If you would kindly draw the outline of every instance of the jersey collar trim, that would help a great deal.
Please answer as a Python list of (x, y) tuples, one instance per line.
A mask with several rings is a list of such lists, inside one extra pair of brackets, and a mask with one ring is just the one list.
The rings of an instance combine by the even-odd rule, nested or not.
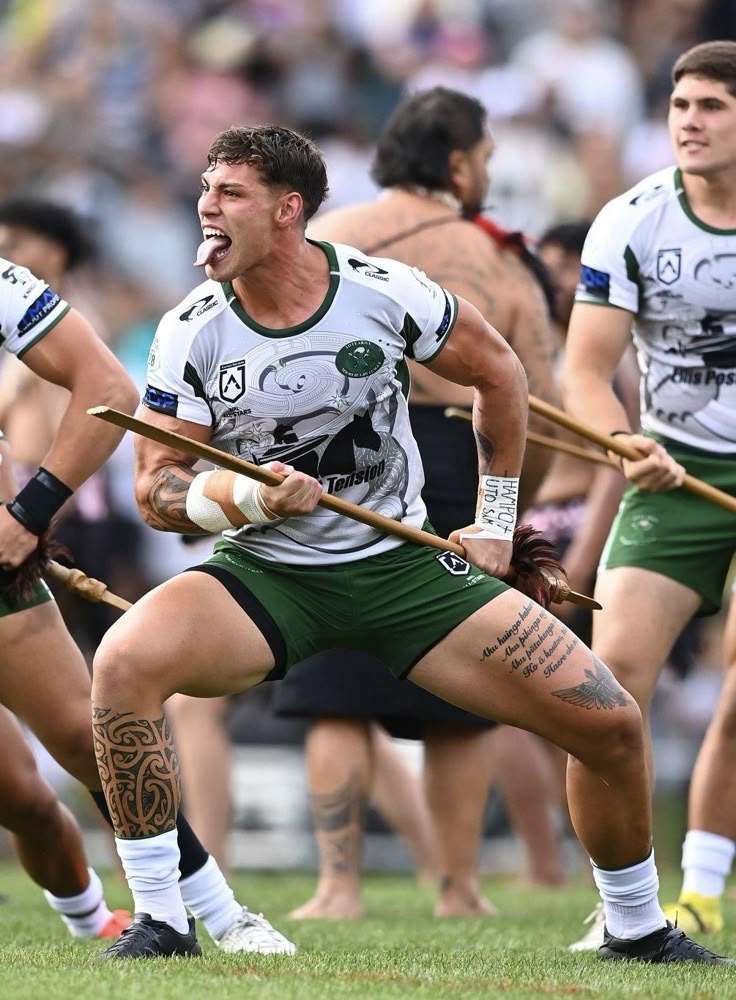
[(679, 167), (675, 169), (674, 176), (675, 191), (682, 209), (691, 222), (701, 229), (707, 232), (720, 235), (736, 235), (736, 229), (717, 228), (706, 223), (695, 215), (688, 201), (682, 178), (682, 173)]
[(306, 238), (308, 242), (321, 248), (327, 257), (330, 274), (329, 286), (326, 295), (318, 309), (309, 317), (298, 325), (276, 329), (263, 326), (253, 319), (247, 312), (237, 298), (230, 282), (223, 283), (223, 290), (229, 306), (243, 323), (255, 332), (265, 337), (274, 338), (283, 338), (302, 333), (311, 328), (322, 319), (332, 305), (339, 286), (340, 278), (339, 266), (336, 253), (331, 243)]

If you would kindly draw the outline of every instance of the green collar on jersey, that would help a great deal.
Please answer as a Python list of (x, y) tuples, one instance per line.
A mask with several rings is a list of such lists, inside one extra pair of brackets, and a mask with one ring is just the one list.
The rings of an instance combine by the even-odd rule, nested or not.
[(722, 235), (736, 235), (736, 229), (717, 228), (706, 223), (697, 217), (690, 206), (684, 186), (680, 168), (675, 168), (674, 178), (675, 188), (678, 199), (683, 210), (691, 222), (703, 230), (710, 233)]
[(263, 326), (253, 319), (247, 312), (237, 298), (230, 282), (223, 283), (223, 289), (228, 303), (238, 317), (252, 330), (265, 337), (280, 338), (291, 336), (304, 332), (316, 324), (326, 313), (332, 304), (338, 288), (340, 279), (339, 266), (336, 253), (332, 244), (307, 238), (307, 242), (321, 248), (327, 257), (330, 273), (329, 287), (324, 299), (316, 312), (298, 325), (276, 329)]

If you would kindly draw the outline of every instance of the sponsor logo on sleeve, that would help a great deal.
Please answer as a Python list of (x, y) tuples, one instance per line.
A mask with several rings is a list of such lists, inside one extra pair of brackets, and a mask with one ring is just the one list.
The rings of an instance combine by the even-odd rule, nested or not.
[(666, 285), (671, 285), (679, 279), (681, 274), (681, 248), (669, 248), (660, 250), (657, 255), (656, 272), (658, 281)]
[(436, 332), (436, 337), (437, 341), (441, 341), (448, 329), (452, 318), (452, 303), (443, 288), (445, 300), (445, 307), (442, 320)]
[(389, 281), (388, 271), (372, 263), (352, 257), (348, 259), (348, 263), (356, 272), (364, 274), (368, 277), (382, 281)]
[(172, 416), (176, 416), (178, 408), (178, 394), (160, 389), (150, 385), (147, 385), (143, 398), (144, 405), (156, 411)]
[(214, 295), (208, 295), (196, 301), (187, 309), (179, 315), (180, 321), (188, 322), (194, 318), (201, 316), (216, 305), (216, 300)]
[(19, 336), (22, 336), (42, 321), (58, 306), (61, 301), (60, 296), (50, 288), (46, 287), (36, 300), (31, 304), (19, 322), (17, 327)]
[(602, 301), (608, 301), (610, 292), (610, 274), (586, 265), (581, 265), (581, 274), (580, 289), (589, 295)]
[(241, 360), (220, 366), (219, 379), (219, 394), (221, 399), (228, 403), (234, 403), (244, 395), (245, 391), (245, 361)]

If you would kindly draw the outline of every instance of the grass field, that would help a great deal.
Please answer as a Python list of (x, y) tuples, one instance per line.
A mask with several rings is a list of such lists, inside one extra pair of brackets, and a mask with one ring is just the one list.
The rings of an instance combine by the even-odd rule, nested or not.
[[(213, 947), (202, 929), (199, 935), (206, 952), (201, 959), (108, 964), (95, 958), (102, 945), (71, 940), (58, 918), (48, 908), (39, 891), (14, 864), (0, 865), (0, 992), (2, 1000), (98, 1000), (185, 1000), (245, 998), (375, 998), (585, 997), (608, 998), (639, 997), (711, 1000), (736, 996), (736, 970), (698, 966), (645, 966), (601, 962), (592, 955), (571, 955), (564, 946), (580, 934), (582, 920), (594, 901), (593, 892), (583, 884), (560, 891), (522, 891), (509, 882), (488, 880), (484, 887), (503, 913), (498, 919), (441, 921), (431, 919), (432, 892), (403, 877), (368, 877), (365, 886), (366, 918), (352, 922), (289, 922), (283, 915), (307, 897), (314, 885), (313, 875), (236, 875), (233, 880), (241, 899), (265, 913), (301, 946), (294, 958), (222, 955)], [(711, 940), (713, 948), (736, 954), (736, 902), (727, 904), (732, 929)], [(125, 906), (127, 889), (112, 877), (106, 879), (110, 905)], [(676, 886), (674, 876), (664, 884), (670, 895)]]

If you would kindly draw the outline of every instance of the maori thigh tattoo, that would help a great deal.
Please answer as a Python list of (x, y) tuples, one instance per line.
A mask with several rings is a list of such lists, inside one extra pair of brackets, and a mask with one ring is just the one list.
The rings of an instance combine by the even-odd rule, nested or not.
[(331, 874), (348, 874), (357, 872), (359, 868), (363, 817), (366, 801), (357, 776), (351, 775), (344, 785), (333, 792), (325, 793), (313, 793), (311, 797), (314, 823), (317, 831), (320, 835), (327, 869)]
[(493, 641), (482, 649), (479, 657), (480, 663), (492, 657), (511, 674), (517, 674), (525, 680), (538, 676), (549, 679), (566, 663), (573, 651), (579, 644), (577, 637), (565, 626), (530, 600), (520, 611), (517, 618), (501, 633), (495, 636)]
[(625, 707), (628, 703), (628, 699), (611, 672), (602, 662), (599, 658), (592, 653), (593, 669), (585, 668), (585, 673), (587, 680), (575, 686), (553, 691), (554, 696), (568, 703), (587, 709), (605, 710), (620, 707)]
[(138, 839), (157, 835), (175, 829), (180, 797), (177, 756), (172, 742), (170, 726), (165, 716), (155, 720), (134, 719), (131, 712), (115, 714), (109, 709), (93, 706), (93, 741), (100, 775), (116, 835), (124, 839)]

